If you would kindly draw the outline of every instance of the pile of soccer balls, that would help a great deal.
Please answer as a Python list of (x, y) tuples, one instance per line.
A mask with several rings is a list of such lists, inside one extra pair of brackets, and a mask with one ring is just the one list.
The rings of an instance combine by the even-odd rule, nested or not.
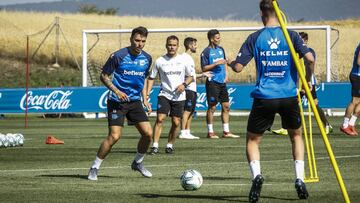
[(180, 183), (182, 187), (186, 190), (196, 190), (200, 188), (203, 182), (203, 178), (201, 174), (198, 171), (191, 169), (184, 171), (180, 177)]
[(22, 134), (18, 133), (16, 134), (8, 133), (5, 135), (0, 133), (0, 148), (3, 147), (10, 147), (23, 146), (24, 142), (24, 136)]

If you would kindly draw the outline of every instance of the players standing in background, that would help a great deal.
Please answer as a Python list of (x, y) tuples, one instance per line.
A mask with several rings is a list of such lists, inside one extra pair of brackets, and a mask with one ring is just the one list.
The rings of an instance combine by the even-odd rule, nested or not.
[(352, 99), (348, 106), (347, 107), (345, 113), (344, 121), (342, 125), (341, 127), (340, 125), (340, 130), (346, 134), (354, 137), (358, 135), (358, 133), (356, 130), (356, 126), (355, 128), (357, 118), (360, 114), (360, 43), (359, 43), (355, 51), (353, 62), (353, 66), (349, 76), (352, 88)]
[[(304, 145), (301, 134), (301, 125), (300, 112), (297, 97), (297, 83), (298, 73), (291, 55), (290, 50), (283, 33), (278, 24), (277, 18), (272, 4), (272, 0), (261, 0), (260, 6), (262, 21), (266, 27), (250, 35), (242, 46), (236, 60), (230, 64), (234, 71), (241, 72), (254, 56), (257, 72), (257, 81), (254, 89), (251, 94), (254, 100), (251, 112), (249, 116), (247, 127), (247, 136), (246, 151), (248, 160), (252, 174), (253, 181), (249, 196), (249, 202), (258, 202), (262, 186), (264, 179), (261, 173), (260, 162), (260, 145), (263, 133), (272, 126), (276, 112), (280, 114), (283, 128), (287, 129), (290, 136), (295, 169), (295, 186), (299, 199), (308, 199), (308, 194), (304, 182)], [(297, 33), (293, 31), (289, 30), (289, 34), (292, 42), (297, 53), (308, 60), (312, 73), (314, 69), (315, 60), (311, 52)]]
[[(332, 126), (331, 126), (326, 117), (324, 111), (320, 108), (316, 92), (316, 78), (314, 74), (311, 70), (310, 64), (305, 57), (304, 62), (306, 73), (306, 80), (309, 84), (308, 85), (313, 88), (311, 88), (311, 93), (313, 98), (320, 117), (323, 124), (325, 128), (326, 134), (330, 134), (333, 130)], [(304, 32), (300, 32), (299, 34), (303, 40), (306, 45), (308, 45), (308, 34)], [(272, 130), (275, 134), (279, 134), (282, 135), (286, 134), (287, 136), (287, 130), (282, 128), (278, 130)], [(309, 47), (309, 49), (313, 55), (316, 60), (316, 55), (314, 50), (313, 49)], [(301, 92), (301, 98), (305, 97), (305, 93), (303, 89)]]
[(184, 59), (183, 55), (178, 55), (177, 51), (179, 47), (179, 39), (175, 35), (171, 35), (166, 40), (166, 45), (167, 53), (157, 59), (149, 77), (147, 85), (147, 94), (149, 94), (153, 86), (154, 80), (158, 74), (160, 76), (161, 88), (158, 97), (157, 112), (157, 116), (154, 128), (154, 141), (150, 151), (152, 155), (159, 153), (159, 141), (162, 131), (163, 123), (168, 115), (172, 118), (172, 124), (168, 136), (168, 142), (166, 146), (165, 152), (171, 155), (174, 151), (174, 144), (184, 110), (184, 105), (186, 97), (185, 88), (193, 81), (193, 77), (195, 74)]
[[(151, 142), (152, 136), (152, 129), (142, 105), (141, 97), (146, 98), (145, 80), (149, 72), (152, 62), (151, 56), (142, 50), (145, 45), (148, 33), (146, 27), (138, 27), (132, 30), (130, 40), (131, 46), (124, 48), (117, 51), (110, 56), (103, 68), (100, 78), (104, 85), (110, 90), (107, 103), (108, 115), (108, 122), (109, 132), (107, 137), (100, 146), (96, 157), (92, 165), (88, 174), (88, 180), (97, 180), (98, 171), (102, 162), (110, 152), (113, 145), (119, 140), (122, 135), (122, 129), (124, 125), (124, 119), (127, 118), (129, 124), (135, 125), (141, 135), (137, 148), (137, 152), (131, 166), (132, 169), (138, 171), (145, 177), (152, 177), (152, 173), (143, 166), (143, 160), (146, 152)], [(143, 104), (151, 112), (151, 107), (147, 100), (143, 99)]]
[(216, 106), (220, 101), (222, 109), (221, 115), (223, 128), (223, 138), (237, 138), (240, 136), (235, 135), (230, 132), (229, 123), (229, 113), (230, 109), (229, 98), (226, 83), (228, 79), (227, 74), (227, 64), (225, 52), (223, 48), (219, 46), (221, 37), (219, 31), (214, 29), (208, 31), (207, 36), (209, 41), (209, 45), (204, 50), (201, 54), (201, 67), (203, 72), (209, 72), (214, 76), (207, 78), (206, 83), (206, 91), (208, 108), (206, 117), (207, 117), (208, 138), (220, 138), (214, 133), (213, 126), (213, 115), (216, 109)]
[[(324, 126), (327, 134), (331, 133), (333, 130), (332, 126), (331, 126), (326, 117), (324, 111), (320, 108), (318, 99), (317, 98), (316, 89), (316, 85), (317, 83), (316, 78), (314, 74), (315, 73), (311, 71), (311, 63), (305, 58), (304, 57), (304, 62), (306, 73), (306, 81), (311, 84), (307, 84), (312, 87), (311, 92), (313, 98), (317, 109), (319, 113), (319, 115)], [(308, 34), (304, 32), (300, 32), (299, 34), (303, 40), (306, 45), (308, 45)], [(309, 49), (313, 55), (315, 60), (316, 60), (316, 55), (314, 50), (310, 47), (309, 48)], [(305, 92), (303, 90), (301, 96), (301, 97), (305, 96)]]
[[(184, 110), (183, 117), (182, 116), (181, 132), (179, 136), (180, 139), (199, 139), (199, 137), (192, 135), (190, 129), (192, 118), (192, 116), (195, 110), (196, 105), (197, 93), (197, 89), (196, 80), (197, 78), (206, 77), (211, 77), (211, 73), (210, 75), (209, 72), (205, 72), (201, 74), (197, 74), (195, 75), (197, 76), (193, 77), (193, 80), (185, 90), (186, 92), (186, 98)], [(183, 54), (184, 59), (188, 64), (189, 62), (189, 66), (192, 70), (192, 72), (195, 72), (195, 64), (191, 54), (196, 53), (197, 45), (197, 41), (196, 39), (191, 37), (187, 37), (184, 41), (185, 51)]]

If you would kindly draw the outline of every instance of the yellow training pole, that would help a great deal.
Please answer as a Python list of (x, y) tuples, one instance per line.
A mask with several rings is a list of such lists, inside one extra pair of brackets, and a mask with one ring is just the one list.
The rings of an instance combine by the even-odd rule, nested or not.
[[(329, 141), (325, 132), (324, 126), (323, 126), (318, 112), (315, 105), (313, 98), (307, 85), (304, 85), (305, 91), (306, 94), (312, 108), (319, 128), (326, 148), (337, 179), (345, 202), (348, 203), (350, 202), (350, 200), (344, 183), (340, 172)], [(287, 42), (297, 69), (301, 80), (303, 84), (307, 84), (306, 80), (302, 71), (301, 70), (298, 58), (297, 57), (294, 47), (290, 39), (289, 34), (287, 30), (283, 20), (276, 0), (273, 0), (273, 6), (275, 10), (278, 20), (281, 26), (282, 30)]]
[[(305, 145), (307, 154), (307, 158), (309, 167), (309, 173), (310, 177), (308, 178), (306, 178), (306, 174), (304, 169), (304, 181), (307, 182), (311, 182), (311, 181), (313, 178), (313, 166), (311, 150), (309, 146), (309, 141), (308, 136), (306, 122), (303, 107), (301, 98), (300, 93), (302, 86), (302, 82), (300, 81), (298, 81), (299, 85), (299, 88), (297, 96), (299, 104), (300, 110), (301, 120), (304, 133)], [(306, 71), (305, 67), (304, 62), (305, 61), (301, 60), (301, 67), (304, 72), (305, 76), (306, 75)], [(311, 119), (310, 121), (309, 119), (309, 129), (310, 133), (312, 133)], [(298, 53), (297, 56), (299, 59)], [(310, 112), (310, 106), (308, 109), (309, 109)], [(284, 16), (283, 12), (282, 15)], [(308, 118), (310, 119), (311, 117)]]
[[(308, 178), (305, 177), (304, 181), (307, 182), (317, 182), (319, 181), (317, 173), (316, 162), (315, 158), (313, 142), (312, 125), (312, 113), (310, 105), (308, 105), (308, 120), (309, 132), (309, 136), (306, 136), (308, 135), (304, 133), (306, 144), (307, 153), (309, 165), (310, 177)], [(301, 67), (304, 71), (305, 77), (306, 75), (306, 70), (305, 66), (304, 61), (305, 60), (301, 59)], [(299, 81), (299, 86), (302, 87), (301, 85), (301, 81)], [(310, 141), (310, 149), (309, 146), (309, 139)]]
[[(310, 130), (309, 134), (310, 146), (310, 151), (312, 160), (312, 164), (313, 168), (312, 169), (314, 176), (311, 176), (311, 177), (314, 181), (318, 181), (318, 177), (317, 173), (316, 162), (314, 151), (313, 139), (312, 128), (312, 118), (311, 114), (312, 114), (310, 106), (308, 106), (309, 112), (308, 110), (309, 114), (309, 129), (310, 127), (309, 132)], [(314, 86), (313, 88), (315, 88)]]
[[(300, 95), (300, 94), (299, 90), (297, 96), (298, 97), (299, 107), (300, 108), (301, 120), (303, 128), (304, 134), (305, 143), (307, 154), (310, 174), (310, 178), (313, 177), (312, 168), (313, 168), (312, 165), (310, 151), (308, 139), (306, 123), (305, 119), (304, 114), (303, 108)], [(301, 86), (301, 82), (299, 84), (300, 88)], [(305, 175), (305, 171), (304, 169), (304, 173)]]
[[(309, 155), (310, 153), (311, 159), (310, 161), (312, 162), (314, 157), (313, 151), (312, 132), (312, 120), (311, 116), (312, 118), (311, 112), (312, 114), (311, 108), (308, 103), (308, 116), (309, 133), (310, 147), (310, 151), (308, 151)], [(310, 167), (311, 173), (310, 179), (313, 179), (314, 178), (313, 173), (313, 163), (311, 169)]]

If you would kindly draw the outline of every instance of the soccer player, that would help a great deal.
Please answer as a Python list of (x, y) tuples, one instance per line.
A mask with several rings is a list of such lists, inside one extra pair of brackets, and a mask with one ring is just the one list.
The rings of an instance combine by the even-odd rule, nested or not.
[[(281, 29), (278, 25), (276, 14), (272, 4), (272, 0), (261, 0), (260, 7), (262, 20), (265, 27), (249, 36), (242, 46), (236, 59), (230, 65), (235, 72), (241, 72), (251, 59), (254, 57), (257, 71), (257, 79), (255, 87), (251, 94), (254, 99), (252, 109), (248, 119), (247, 130), (246, 152), (253, 180), (251, 189), (249, 195), (249, 202), (258, 202), (262, 186), (264, 179), (261, 173), (260, 162), (260, 145), (263, 133), (272, 126), (276, 112), (280, 114), (283, 128), (287, 129), (291, 140), (296, 179), (295, 180), (295, 186), (299, 199), (308, 199), (308, 194), (304, 181), (304, 145), (301, 134), (301, 125), (300, 112), (297, 97), (297, 70), (292, 59), (290, 50)], [(297, 32), (289, 30), (290, 37), (296, 51), (309, 62), (309, 65), (313, 73), (315, 60), (312, 54)]]
[(172, 123), (168, 136), (168, 142), (166, 146), (165, 152), (169, 154), (174, 153), (174, 144), (178, 130), (180, 125), (181, 119), (183, 113), (186, 96), (185, 89), (192, 81), (195, 74), (184, 59), (182, 55), (177, 54), (179, 46), (179, 39), (175, 35), (171, 35), (166, 40), (166, 45), (167, 53), (157, 59), (147, 82), (147, 90), (148, 96), (153, 86), (154, 80), (158, 74), (159, 76), (161, 84), (161, 89), (158, 96), (157, 112), (157, 116), (154, 128), (154, 141), (150, 151), (151, 156), (159, 153), (159, 141), (165, 119), (168, 115), (171, 117)]
[(213, 29), (208, 31), (207, 36), (209, 43), (208, 47), (205, 48), (201, 54), (201, 67), (203, 72), (210, 72), (212, 75), (212, 77), (208, 77), (206, 81), (206, 91), (208, 108), (206, 117), (207, 121), (208, 134), (207, 137), (210, 138), (220, 138), (214, 133), (213, 126), (213, 115), (216, 109), (216, 106), (220, 101), (222, 109), (221, 115), (223, 128), (223, 138), (238, 138), (239, 136), (231, 133), (229, 127), (229, 113), (230, 109), (229, 98), (226, 83), (228, 79), (227, 74), (227, 62), (225, 52), (223, 48), (219, 46), (221, 38), (218, 30)]
[(350, 136), (354, 137), (358, 135), (358, 132), (357, 132), (355, 127), (357, 118), (360, 114), (360, 43), (359, 43), (355, 51), (353, 62), (353, 66), (349, 76), (352, 88), (352, 99), (348, 106), (347, 107), (345, 113), (344, 121), (340, 129), (342, 132)]
[[(319, 106), (315, 87), (316, 85), (316, 78), (312, 71), (311, 70), (309, 62), (305, 59), (304, 58), (304, 62), (306, 73), (306, 79), (309, 84), (308, 85), (313, 88), (311, 88), (311, 93), (315, 103), (317, 109), (319, 113), (319, 115), (324, 126), (327, 134), (331, 133), (333, 130), (332, 126), (330, 124), (327, 119), (323, 110)], [(306, 45), (308, 45), (308, 34), (305, 32), (300, 32), (299, 34), (303, 40)], [(273, 133), (282, 135), (286, 135), (288, 134), (286, 129), (280, 128), (282, 129), (276, 130), (272, 130)], [(309, 47), (309, 49), (313, 55), (316, 60), (316, 55), (314, 50), (313, 49)], [(301, 90), (301, 97), (305, 97), (305, 92)]]
[(144, 156), (152, 140), (152, 129), (147, 116), (142, 105), (141, 98), (143, 98), (143, 105), (151, 112), (151, 107), (146, 98), (145, 80), (149, 73), (149, 69), (152, 63), (152, 57), (143, 50), (147, 38), (148, 32), (145, 27), (138, 27), (132, 30), (130, 40), (131, 46), (119, 50), (112, 54), (104, 65), (100, 78), (104, 85), (109, 89), (109, 93), (107, 103), (108, 120), (109, 132), (107, 137), (101, 144), (96, 157), (87, 176), (89, 180), (97, 180), (97, 175), (101, 164), (110, 151), (113, 145), (119, 140), (122, 135), (122, 129), (124, 125), (124, 119), (127, 118), (129, 124), (135, 125), (141, 135), (137, 148), (137, 152), (131, 166), (133, 170), (138, 171), (145, 177), (152, 177), (151, 172), (146, 169), (143, 164)]
[[(212, 75), (207, 72), (205, 72), (201, 74), (196, 74), (196, 77), (193, 77), (193, 80), (185, 90), (186, 94), (186, 98), (183, 116), (182, 117), (181, 132), (179, 136), (180, 139), (198, 139), (200, 138), (191, 134), (190, 129), (192, 118), (192, 116), (195, 110), (196, 105), (197, 93), (197, 89), (196, 80), (197, 78), (206, 77), (212, 77), (210, 76)], [(195, 64), (191, 54), (196, 53), (197, 45), (197, 39), (191, 37), (187, 37), (184, 41), (185, 51), (183, 54), (184, 59), (188, 64), (189, 62), (189, 66), (192, 70), (192, 72), (195, 72)]]

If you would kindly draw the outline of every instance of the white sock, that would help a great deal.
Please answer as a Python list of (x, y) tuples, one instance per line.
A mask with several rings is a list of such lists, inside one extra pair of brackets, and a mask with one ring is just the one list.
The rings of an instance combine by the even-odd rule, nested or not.
[(100, 158), (96, 156), (96, 157), (91, 167), (92, 168), (94, 168), (99, 169), (103, 160), (104, 159), (100, 159)]
[(357, 125), (354, 123), (356, 123), (357, 117), (353, 115), (352, 115), (349, 122), (349, 125), (353, 126)]
[(304, 161), (302, 160), (296, 160), (294, 161), (295, 167), (296, 180), (297, 179), (302, 179), (300, 180), (304, 181)]
[(153, 146), (153, 147), (158, 148), (159, 144), (160, 143), (155, 143), (154, 141)]
[(213, 126), (213, 124), (207, 124), (208, 132), (210, 133), (214, 133)]
[(184, 135), (182, 136), (186, 135), (186, 130), (181, 130), (181, 135)]
[(229, 127), (229, 123), (223, 123), (223, 131), (226, 132), (230, 132)]
[(166, 148), (173, 148), (173, 144), (169, 143), (167, 143)]
[(350, 119), (346, 117), (344, 117), (343, 128), (347, 128), (349, 124), (349, 121)]
[(142, 153), (137, 152), (134, 159), (136, 162), (137, 163), (141, 163), (143, 161), (145, 154), (140, 154)]
[(253, 178), (254, 180), (256, 176), (261, 174), (260, 161), (258, 160), (255, 160), (251, 161), (249, 165), (250, 165), (250, 169), (253, 176)]
[(190, 135), (190, 131), (191, 130), (188, 129), (184, 130), (186, 135)]

